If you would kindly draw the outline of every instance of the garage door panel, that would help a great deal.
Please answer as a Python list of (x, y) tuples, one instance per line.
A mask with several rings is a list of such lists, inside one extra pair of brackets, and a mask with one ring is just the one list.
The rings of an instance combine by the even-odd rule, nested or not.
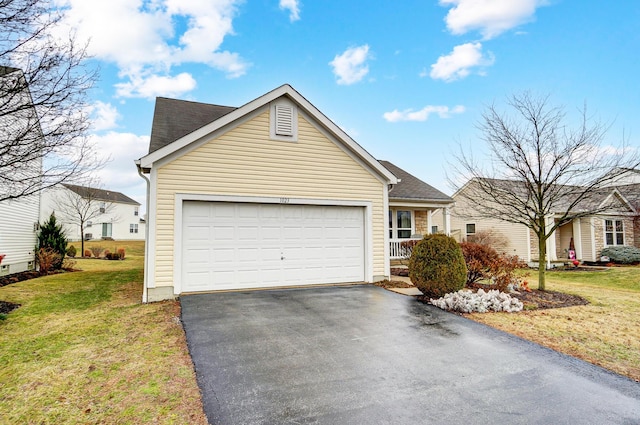
[(364, 209), (360, 207), (347, 207), (277, 204), (242, 204), (187, 201), (183, 207), (183, 231), (182, 288), (183, 292), (208, 290), (347, 282), (364, 280)]

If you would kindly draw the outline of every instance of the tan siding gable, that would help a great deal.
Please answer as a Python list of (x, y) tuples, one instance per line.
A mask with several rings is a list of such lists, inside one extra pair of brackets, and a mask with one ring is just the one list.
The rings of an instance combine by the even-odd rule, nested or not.
[(298, 124), (298, 142), (271, 140), (269, 136), (269, 109), (248, 121), (161, 167), (157, 174), (156, 271), (156, 286), (172, 286), (173, 261), (174, 193), (191, 193), (224, 195), (351, 200), (364, 200), (373, 202), (373, 215), (374, 275), (384, 275), (384, 261), (383, 202), (386, 186), (341, 149), (300, 114)]

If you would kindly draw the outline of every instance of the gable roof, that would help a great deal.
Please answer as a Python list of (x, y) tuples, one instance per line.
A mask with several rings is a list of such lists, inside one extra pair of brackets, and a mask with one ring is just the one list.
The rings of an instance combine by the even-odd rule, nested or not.
[(82, 186), (63, 183), (62, 186), (72, 191), (81, 197), (108, 202), (129, 204), (136, 205), (141, 205), (140, 203), (125, 195), (119, 192)]
[[(214, 105), (208, 109), (212, 121), (180, 136), (182, 132), (187, 131), (192, 125), (181, 125), (177, 121), (177, 117), (183, 117), (190, 114), (180, 111), (165, 111), (165, 107), (171, 102), (161, 107), (162, 112), (158, 115), (158, 122), (162, 116), (167, 121), (157, 124), (163, 127), (180, 126), (181, 131), (175, 131), (167, 129), (159, 130), (154, 144), (150, 143), (149, 153), (135, 162), (138, 167), (145, 172), (149, 171), (153, 164), (204, 139), (213, 132), (218, 131), (253, 112), (269, 104), (278, 98), (285, 97), (296, 104), (298, 108), (313, 119), (348, 152), (357, 158), (373, 172), (389, 183), (393, 184), (397, 183), (397, 178), (356, 142), (305, 98), (288, 84), (285, 84), (237, 108)], [(207, 120), (204, 104), (193, 102), (176, 101), (172, 105), (184, 108), (192, 108), (191, 113), (200, 117), (191, 124), (198, 125), (202, 122)], [(154, 126), (156, 125), (156, 115), (154, 114)], [(178, 139), (170, 140), (174, 137)]]
[(616, 186), (616, 188), (635, 208), (640, 210), (640, 183), (635, 183), (637, 184), (632, 184)]
[[(579, 201), (571, 210), (575, 212), (602, 210), (614, 205), (613, 200), (617, 200), (619, 205), (623, 206), (628, 211), (634, 211), (634, 207), (624, 195), (616, 187), (604, 187), (593, 190), (590, 194)], [(490, 182), (491, 186), (495, 187), (498, 195), (507, 193), (516, 196), (523, 200), (528, 199), (528, 192), (525, 182), (520, 180), (482, 178), (483, 181)], [(554, 213), (560, 213), (566, 211), (570, 206), (573, 201), (584, 189), (580, 186), (562, 185), (558, 185), (557, 190), (560, 195), (555, 203), (551, 207), (550, 211)], [(480, 179), (474, 178), (468, 182), (452, 196), (455, 198), (460, 195), (464, 197), (464, 191), (468, 189), (473, 182)]]
[(389, 196), (390, 200), (403, 200), (426, 201), (449, 203), (455, 202), (452, 198), (390, 162), (381, 160), (380, 163), (397, 177), (399, 178), (399, 182), (389, 191)]
[(155, 105), (149, 149), (149, 154), (159, 149), (216, 120), (237, 108), (228, 106), (216, 105), (161, 97), (157, 97)]

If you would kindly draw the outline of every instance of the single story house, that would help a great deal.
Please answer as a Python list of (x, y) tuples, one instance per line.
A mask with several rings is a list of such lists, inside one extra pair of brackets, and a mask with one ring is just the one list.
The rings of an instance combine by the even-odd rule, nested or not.
[(451, 199), (422, 182), (422, 190), (416, 198), (396, 190), (404, 177), (391, 163), (380, 163), (291, 86), (283, 85), (238, 108), (163, 98), (156, 100), (149, 150), (148, 154), (136, 161), (140, 174), (148, 181), (148, 237), (146, 247), (144, 301), (168, 299), (183, 293), (222, 290), (375, 281), (390, 277), (391, 240), (415, 237), (430, 230), (430, 213), (451, 203)]
[[(62, 225), (66, 236), (71, 241), (103, 239), (126, 240), (145, 240), (145, 221), (140, 215), (140, 203), (120, 192), (85, 186), (63, 183), (42, 191), (40, 205), (40, 222), (46, 221), (53, 211), (58, 221)], [(81, 234), (81, 220), (83, 225)]]
[[(558, 227), (546, 242), (547, 261), (554, 262), (568, 261), (572, 254), (580, 261), (597, 261), (603, 248), (610, 246), (634, 245), (634, 218), (637, 212), (631, 202), (615, 187), (608, 187), (594, 193), (591, 197), (576, 206), (574, 211), (601, 211), (596, 214), (577, 218)], [(525, 226), (507, 221), (498, 216), (490, 219), (478, 213), (478, 207), (468, 197), (468, 191), (473, 190), (473, 181), (466, 184), (452, 196), (456, 204), (451, 210), (451, 235), (459, 241), (473, 240), (475, 234), (484, 231), (490, 231), (505, 241), (507, 245), (495, 247), (500, 251), (517, 256), (529, 263), (538, 262), (538, 240), (532, 230)], [(562, 212), (568, 208), (568, 200), (555, 206), (555, 213), (551, 213), (547, 218), (547, 225), (551, 226), (559, 221)], [(504, 180), (502, 183), (512, 188), (511, 192), (517, 194), (519, 182)], [(435, 219), (436, 225), (441, 221)]]

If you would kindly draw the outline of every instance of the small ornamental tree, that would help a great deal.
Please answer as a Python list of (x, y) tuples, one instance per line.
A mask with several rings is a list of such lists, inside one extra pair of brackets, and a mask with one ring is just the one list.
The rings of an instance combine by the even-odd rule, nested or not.
[(408, 265), (410, 279), (422, 293), (431, 298), (439, 298), (448, 293), (455, 292), (463, 288), (467, 279), (467, 270), (460, 246), (453, 238), (442, 234), (432, 234), (424, 237), (414, 248)]
[(65, 255), (68, 242), (61, 224), (58, 224), (54, 213), (52, 213), (47, 221), (46, 221), (40, 226), (40, 230), (38, 234), (38, 245), (37, 250), (49, 248), (58, 255), (52, 265), (51, 269), (55, 270), (60, 269)]

